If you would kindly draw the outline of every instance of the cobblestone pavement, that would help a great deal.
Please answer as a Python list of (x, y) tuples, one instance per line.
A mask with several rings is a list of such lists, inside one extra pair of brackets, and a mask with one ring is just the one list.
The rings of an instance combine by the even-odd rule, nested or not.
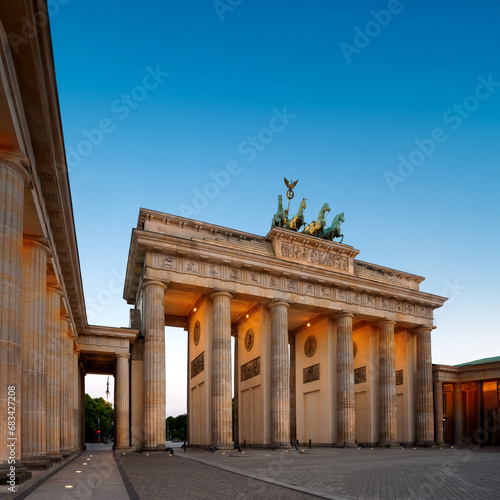
[[(226, 470), (252, 476), (276, 484), (299, 488), (325, 498), (366, 499), (500, 499), (500, 448), (483, 449), (455, 448), (406, 449), (396, 448), (388, 449), (382, 448), (353, 449), (307, 449), (303, 452), (291, 451), (248, 451), (244, 454), (233, 452), (226, 454), (189, 450), (181, 457), (222, 467)], [(272, 498), (272, 494), (264, 490), (261, 496), (241, 496), (235, 498)]]
[[(276, 500), (312, 500), (314, 496), (236, 474), (192, 460), (185, 460), (179, 457), (182, 452), (177, 452), (171, 457), (166, 452), (146, 454), (135, 453), (115, 457), (119, 466), (126, 474), (135, 491), (129, 492), (131, 500), (139, 499), (144, 500), (169, 499), (191, 500), (198, 499), (214, 500), (225, 499), (231, 500), (269, 498)], [(210, 454), (206, 452), (198, 452), (204, 456)]]
[[(27, 498), (35, 500), (92, 499), (114, 500), (199, 499), (274, 499), (307, 500), (315, 497), (335, 499), (458, 499), (500, 499), (500, 447), (492, 448), (441, 448), (341, 449), (325, 448), (297, 451), (248, 450), (244, 453), (233, 452), (225, 453), (189, 449), (185, 452), (177, 449), (172, 457), (167, 452), (150, 453), (112, 454), (111, 450), (89, 450), (63, 464), (60, 470), (49, 473), (44, 481), (27, 488), (19, 495), (0, 493), (0, 499)], [(64, 490), (67, 484), (74, 484), (73, 490)]]

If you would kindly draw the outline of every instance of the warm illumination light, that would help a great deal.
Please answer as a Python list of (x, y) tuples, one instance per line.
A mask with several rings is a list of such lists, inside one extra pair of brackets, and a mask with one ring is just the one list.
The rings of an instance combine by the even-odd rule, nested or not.
[(83, 471), (80, 470), (78, 470), (74, 472), (78, 473), (81, 473)]
[(246, 318), (248, 319), (249, 318), (249, 314), (246, 314)]
[(65, 485), (64, 487), (69, 489), (74, 487), (71, 485)]
[(195, 308), (194, 306), (193, 311), (196, 312), (197, 310), (196, 306)]
[(310, 327), (311, 325), (309, 321), (307, 324), (307, 327)]
[(85, 462), (83, 463), (81, 464), (85, 466), (88, 464)]
[(147, 453), (146, 456), (149, 456), (149, 453)]

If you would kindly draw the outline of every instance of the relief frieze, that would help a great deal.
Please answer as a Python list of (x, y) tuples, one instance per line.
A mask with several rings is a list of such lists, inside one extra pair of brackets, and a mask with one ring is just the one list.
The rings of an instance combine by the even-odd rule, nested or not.
[(300, 247), (289, 243), (281, 242), (281, 256), (285, 258), (306, 262), (311, 264), (329, 268), (336, 270), (347, 272), (349, 271), (349, 263), (348, 258), (337, 254), (323, 252), (312, 248)]
[(319, 363), (314, 365), (307, 367), (303, 369), (303, 384), (309, 383), (320, 379), (320, 367)]
[(241, 366), (241, 383), (260, 374), (260, 356), (252, 360)]
[(357, 368), (354, 371), (354, 383), (357, 384), (366, 382), (366, 366), (361, 366), (363, 367)]
[(191, 379), (198, 375), (199, 374), (203, 371), (204, 371), (204, 352), (203, 352), (193, 360), (191, 362)]

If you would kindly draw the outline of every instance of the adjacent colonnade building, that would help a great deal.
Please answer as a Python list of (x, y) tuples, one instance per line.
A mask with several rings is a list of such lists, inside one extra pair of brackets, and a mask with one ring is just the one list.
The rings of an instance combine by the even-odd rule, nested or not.
[[(48, 20), (47, 3), (42, 1), (6, 0), (0, 4), (0, 326), (0, 484), (5, 484), (11, 467), (15, 468), (16, 484), (30, 476), (29, 469), (43, 469), (84, 449), (84, 377), (88, 372), (115, 375), (115, 447), (129, 449), (129, 367), (130, 347), (137, 338), (138, 330), (91, 326), (87, 321), (57, 92), (50, 34)], [(37, 27), (27, 37), (26, 26)]]

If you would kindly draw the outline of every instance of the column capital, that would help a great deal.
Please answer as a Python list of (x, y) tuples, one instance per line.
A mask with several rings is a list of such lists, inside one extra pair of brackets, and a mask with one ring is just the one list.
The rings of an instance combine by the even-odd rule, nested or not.
[(288, 302), (284, 301), (273, 301), (268, 305), (269, 309), (272, 309), (277, 306), (284, 306), (288, 308), (290, 307), (290, 304)]
[(48, 241), (44, 238), (23, 235), (23, 245), (31, 245), (35, 247), (44, 252), (47, 256), (51, 255), (51, 251), (49, 246), (48, 245)]
[(142, 284), (142, 287), (143, 289), (149, 286), (158, 286), (163, 288), (165, 292), (168, 290), (168, 285), (169, 283), (153, 280), (144, 280)]
[(377, 323), (376, 321), (376, 326), (379, 327), (386, 325), (395, 325), (396, 323), (396, 321), (385, 318), (381, 320), (380, 319)]
[(414, 333), (421, 333), (428, 332), (428, 333), (437, 328), (433, 325), (423, 325), (419, 326), (414, 329), (413, 330)]
[(346, 311), (341, 311), (341, 312), (335, 315), (334, 317), (336, 320), (342, 318), (347, 317), (354, 318), (354, 314), (350, 312)]
[(228, 297), (230, 300), (234, 297), (229, 292), (223, 291), (216, 291), (210, 295), (210, 299), (212, 299), (212, 300), (216, 297), (223, 296)]
[(117, 359), (120, 358), (130, 358), (130, 353), (116, 353), (115, 356)]
[[(64, 294), (61, 287), (58, 285), (51, 284), (47, 284), (47, 292), (55, 293), (58, 295), (62, 298), (64, 295)], [(68, 318), (69, 320), (69, 315)]]
[(12, 154), (12, 153), (0, 150), (0, 163), (7, 166), (22, 176), (26, 187), (30, 182), (30, 176), (28, 168), (29, 162), (28, 158), (23, 155)]

